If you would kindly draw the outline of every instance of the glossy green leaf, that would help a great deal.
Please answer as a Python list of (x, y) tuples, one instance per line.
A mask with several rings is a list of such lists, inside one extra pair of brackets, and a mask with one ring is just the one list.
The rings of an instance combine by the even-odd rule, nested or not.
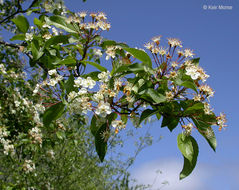
[(105, 40), (101, 43), (101, 47), (105, 49), (106, 48), (110, 46), (117, 46), (115, 45), (122, 47), (128, 47), (128, 45), (124, 43), (119, 43), (113, 40)]
[(25, 34), (18, 34), (14, 36), (9, 40), (13, 41), (18, 40), (23, 40), (21, 41), (25, 40)]
[(58, 138), (62, 140), (65, 138), (65, 132), (63, 131), (58, 131), (56, 132), (57, 138)]
[(98, 75), (98, 74), (102, 73), (98, 71), (94, 71), (83, 75), (81, 76), (84, 78), (91, 77), (93, 80), (98, 81), (99, 80)]
[(98, 155), (101, 162), (103, 162), (104, 158), (106, 154), (107, 148), (107, 139), (102, 135), (106, 132), (107, 124), (108, 123), (106, 123), (102, 125), (96, 133), (95, 138), (95, 143), (96, 151)]
[(49, 126), (51, 122), (61, 117), (61, 116), (64, 112), (65, 105), (61, 102), (59, 103), (58, 103), (52, 106), (45, 111), (43, 117), (43, 122), (45, 126)]
[(193, 90), (197, 93), (197, 88), (194, 82), (192, 81), (184, 81), (179, 85), (181, 86), (185, 86), (183, 87), (189, 88)]
[(148, 55), (148, 54), (143, 51), (138, 49), (132, 48), (123, 47), (124, 50), (128, 52), (132, 55), (137, 59), (148, 65), (148, 66), (152, 67), (152, 64), (151, 59)]
[(168, 127), (168, 129), (172, 132), (177, 126), (179, 122), (179, 117), (176, 117), (172, 115), (168, 115), (170, 116), (163, 116), (162, 125), (161, 124), (162, 129), (164, 127)]
[(72, 57), (69, 56), (64, 59), (53, 63), (55, 65), (61, 65), (74, 66), (76, 64), (76, 60)]
[(31, 50), (33, 58), (33, 60), (37, 60), (45, 53), (40, 49), (38, 41), (34, 39), (33, 41), (32, 39), (31, 46)]
[(57, 35), (59, 36), (54, 36), (50, 38), (50, 39), (46, 41), (45, 46), (46, 47), (50, 47), (48, 46), (55, 45), (61, 43), (65, 44), (69, 43), (68, 38), (69, 40), (69, 36), (63, 35)]
[(74, 87), (74, 76), (71, 74), (67, 81), (65, 82), (64, 87), (68, 95), (71, 91), (77, 90), (75, 89), (78, 89)]
[(143, 111), (140, 117), (139, 124), (141, 124), (143, 120), (144, 120), (149, 117), (157, 113), (158, 111), (159, 110), (155, 110), (147, 109)]
[(93, 115), (91, 120), (90, 129), (90, 130), (94, 137), (95, 136), (96, 136), (98, 129), (97, 125), (96, 124), (97, 117), (94, 115)]
[(93, 66), (99, 70), (103, 72), (103, 71), (107, 71), (108, 70), (104, 67), (94, 62), (88, 61), (82, 61), (83, 63), (92, 65)]
[(46, 18), (48, 24), (56, 26), (58, 28), (64, 29), (66, 31), (72, 33), (77, 33), (76, 29), (70, 24), (67, 23), (65, 17), (61, 16), (57, 16), (55, 15), (53, 16), (52, 16), (48, 18)]
[(195, 58), (191, 60), (193, 64), (198, 65), (199, 65), (200, 58)]
[(187, 108), (184, 112), (185, 114), (189, 113), (193, 111), (196, 111), (204, 109), (204, 107), (203, 103), (199, 102), (200, 103), (196, 103), (190, 107)]
[(203, 131), (201, 130), (199, 130), (200, 134), (206, 139), (210, 146), (214, 151), (216, 151), (217, 143), (215, 135), (213, 129), (210, 127), (207, 128), (207, 129)]
[(36, 18), (34, 18), (34, 23), (39, 29), (42, 28), (43, 24), (42, 21)]
[(180, 180), (186, 177), (192, 172), (195, 167), (197, 162), (198, 152), (199, 152), (198, 145), (196, 141), (192, 136), (188, 136), (182, 133), (183, 134), (179, 134), (177, 140), (178, 147), (182, 154), (184, 158), (184, 165), (182, 170), (180, 174)]
[(149, 88), (146, 92), (146, 94), (150, 96), (155, 103), (160, 103), (166, 101), (166, 97), (163, 95), (154, 90), (155, 89)]
[(22, 15), (18, 15), (16, 18), (12, 19), (13, 22), (21, 32), (26, 33), (28, 31), (29, 27), (29, 23), (27, 19), (23, 16)]

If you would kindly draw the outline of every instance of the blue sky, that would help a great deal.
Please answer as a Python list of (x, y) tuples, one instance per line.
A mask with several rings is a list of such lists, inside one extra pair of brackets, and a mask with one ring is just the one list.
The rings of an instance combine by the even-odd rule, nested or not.
[[(239, 0), (202, 0), (198, 1), (186, 0), (169, 0), (165, 1), (161, 0), (152, 0), (148, 1), (138, 0), (122, 0), (118, 1), (110, 0), (87, 0), (86, 4), (77, 0), (66, 1), (67, 7), (76, 12), (84, 10), (91, 12), (102, 11), (106, 13), (113, 28), (108, 32), (104, 33), (105, 37), (121, 42), (125, 42), (131, 46), (143, 47), (143, 44), (155, 36), (162, 35), (166, 43), (166, 37), (175, 37), (181, 39), (185, 48), (190, 48), (194, 50), (197, 57), (200, 57), (200, 64), (207, 72), (210, 76), (207, 83), (215, 90), (215, 96), (212, 98), (211, 103), (216, 113), (222, 112), (226, 113), (228, 121), (228, 127), (225, 131), (219, 132), (216, 128), (216, 134), (218, 141), (217, 153), (213, 152), (205, 141), (194, 133), (194, 135), (198, 141), (200, 149), (198, 160), (198, 164), (192, 175), (179, 183), (178, 179), (178, 175), (183, 165), (183, 159), (177, 147), (176, 140), (177, 134), (180, 133), (180, 129), (171, 133), (166, 129), (161, 129), (158, 121), (151, 126), (152, 133), (156, 138), (162, 135), (163, 139), (159, 142), (141, 152), (131, 170), (133, 177), (136, 177), (140, 182), (153, 183), (157, 168), (164, 173), (159, 174), (152, 189), (158, 189), (164, 180), (168, 181), (170, 185), (165, 185), (163, 189), (168, 190), (179, 189), (190, 189), (199, 190), (201, 189), (214, 190), (218, 189), (223, 190), (236, 190), (239, 186), (239, 153), (238, 148), (239, 142), (238, 113), (238, 92), (239, 94), (238, 76), (239, 62), (238, 64), (239, 22)], [(217, 6), (222, 5), (232, 6), (232, 10), (208, 10), (203, 9), (204, 4), (208, 6), (213, 5)], [(146, 130), (141, 128), (142, 133)]]

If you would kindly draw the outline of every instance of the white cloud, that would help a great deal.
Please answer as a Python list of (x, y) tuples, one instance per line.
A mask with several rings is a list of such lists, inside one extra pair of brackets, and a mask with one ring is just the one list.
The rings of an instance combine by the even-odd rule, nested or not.
[[(198, 190), (205, 189), (207, 179), (213, 174), (210, 170), (210, 168), (206, 168), (206, 167), (201, 165), (197, 165), (192, 174), (186, 178), (180, 181), (179, 180), (179, 176), (181, 169), (182, 171), (183, 163), (178, 159), (179, 160), (173, 159), (163, 159), (165, 160), (160, 160), (148, 162), (133, 170), (132, 173), (132, 178), (137, 179), (137, 183), (140, 184), (148, 184), (152, 185), (153, 184), (152, 190), (155, 190), (160, 188), (163, 190), (182, 190), (189, 189)], [(168, 184), (163, 185), (162, 183), (166, 181), (168, 181)], [(157, 173), (157, 170), (161, 171), (163, 173)]]

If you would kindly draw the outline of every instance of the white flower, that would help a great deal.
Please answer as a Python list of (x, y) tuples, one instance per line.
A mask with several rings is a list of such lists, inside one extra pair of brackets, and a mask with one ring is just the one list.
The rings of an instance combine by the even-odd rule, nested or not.
[(37, 143), (42, 144), (42, 137), (41, 130), (37, 127), (32, 128), (30, 131), (29, 129), (29, 134), (33, 142), (33, 143)]
[(85, 18), (87, 16), (87, 12), (85, 11), (81, 11), (83, 12), (79, 12), (78, 14), (81, 18)]
[(189, 57), (193, 57), (194, 54), (192, 50), (188, 49), (185, 49), (184, 51), (184, 55), (186, 58)]
[(160, 41), (162, 36), (155, 36), (157, 37), (153, 37), (152, 40), (154, 42), (158, 44), (159, 44)]
[(36, 95), (34, 94), (38, 93), (40, 86), (38, 83), (33, 91), (33, 95)]
[(202, 103), (204, 104), (204, 110), (205, 114), (209, 114), (207, 115), (212, 114), (210, 113), (214, 110), (210, 108), (210, 104), (209, 104), (206, 102)]
[(81, 88), (79, 92), (78, 91), (78, 95), (82, 95), (87, 93), (88, 92), (86, 88)]
[(98, 49), (94, 48), (93, 50), (93, 54), (98, 57), (101, 57), (102, 55), (102, 53), (100, 49)]
[(111, 107), (110, 109), (110, 104), (107, 102), (105, 102), (101, 101), (98, 105), (98, 106), (95, 111), (96, 114), (102, 116), (100, 117), (105, 117), (112, 112)]
[(25, 36), (25, 40), (28, 41), (32, 41), (33, 39), (33, 34), (31, 33), (26, 33)]
[(117, 79), (114, 81), (114, 90), (115, 90), (119, 91), (121, 86), (122, 86), (122, 81), (119, 79), (121, 78)]
[(44, 25), (41, 27), (46, 28), (50, 29), (51, 27), (51, 26), (47, 24), (42, 24)]
[(149, 50), (151, 51), (154, 46), (154, 44), (150, 42), (149, 42), (145, 44), (144, 43), (144, 47)]
[(109, 80), (110, 72), (109, 71), (105, 72), (105, 71), (98, 74), (98, 78), (101, 79), (98, 81), (103, 82), (108, 82)]
[(68, 102), (72, 101), (73, 99), (77, 97), (77, 93), (75, 91), (71, 91), (68, 95)]
[(4, 65), (2, 64), (0, 64), (0, 71), (4, 74), (6, 74), (6, 69)]
[(49, 70), (48, 73), (51, 77), (51, 75), (56, 75), (57, 73), (56, 69), (51, 69), (53, 70)]
[(187, 66), (185, 70), (186, 70), (186, 75), (192, 76), (190, 77), (194, 80), (195, 80), (199, 78), (200, 74), (200, 72), (198, 72), (198, 67), (197, 67), (194, 65), (191, 65)]
[(82, 85), (83, 87), (91, 89), (94, 88), (95, 84), (96, 86), (96, 82), (90, 77), (87, 77), (84, 81), (83, 79), (83, 84)]
[(50, 79), (50, 82), (49, 80), (48, 85), (52, 86), (53, 88), (58, 82), (58, 80), (54, 79)]
[(42, 37), (47, 40), (51, 38), (53, 36), (49, 33), (47, 33), (42, 36)]
[(199, 90), (205, 94), (206, 96), (211, 97), (214, 95), (214, 91), (213, 90), (210, 86), (206, 85), (201, 85), (199, 88)]
[(20, 107), (18, 106), (22, 103), (18, 101), (14, 101), (15, 105), (15, 107)]
[(101, 12), (99, 12), (97, 18), (99, 19), (106, 20), (107, 18), (105, 13)]
[(47, 154), (50, 158), (55, 159), (55, 154), (53, 150), (49, 150), (48, 149)]
[(41, 104), (36, 104), (35, 107), (36, 111), (40, 111), (38, 112), (43, 113), (45, 111), (45, 107)]
[(104, 97), (103, 93), (99, 92), (97, 92), (97, 93), (93, 95), (94, 100), (98, 102), (102, 101), (104, 98)]
[(78, 87), (82, 86), (83, 82), (83, 79), (80, 77), (78, 77), (78, 78), (74, 80), (75, 85), (74, 86), (74, 87)]
[(115, 58), (115, 55), (116, 51), (115, 53), (116, 47), (112, 46), (109, 46), (108, 48), (107, 46), (106, 55), (107, 53), (106, 60), (109, 60), (110, 56), (112, 58)]
[(227, 122), (226, 117), (226, 115), (222, 113), (220, 113), (220, 116), (216, 117), (217, 123), (218, 126), (219, 124), (219, 131), (223, 130), (221, 129), (227, 126), (225, 123)]
[(166, 55), (167, 51), (167, 49), (162, 47), (160, 47), (159, 50), (159, 54), (162, 55)]
[(181, 47), (182, 47), (182, 43), (179, 39), (173, 38), (168, 38), (168, 44), (173, 47), (178, 47), (176, 46)]
[(190, 135), (193, 128), (194, 127), (192, 123), (187, 124), (189, 125), (182, 125), (182, 128), (184, 128), (186, 133), (186, 135)]
[(166, 92), (166, 100), (170, 101), (171, 100), (174, 98), (174, 95), (172, 91), (168, 91), (170, 92)]
[(53, 34), (57, 36), (59, 34), (57, 29), (53, 27), (52, 30)]
[(114, 120), (113, 122), (112, 120), (112, 124), (111, 122), (112, 127), (119, 129), (122, 129), (126, 127), (125, 123), (121, 120)]
[(25, 160), (25, 161), (23, 165), (23, 169), (26, 173), (33, 172), (34, 169), (35, 171), (35, 165), (32, 160)]

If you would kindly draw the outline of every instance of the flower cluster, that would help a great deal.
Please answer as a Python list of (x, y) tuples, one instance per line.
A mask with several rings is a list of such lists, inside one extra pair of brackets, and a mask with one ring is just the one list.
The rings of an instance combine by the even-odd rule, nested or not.
[(67, 21), (68, 23), (72, 23), (77, 24), (80, 29), (83, 30), (96, 30), (94, 31), (103, 30), (109, 30), (111, 26), (107, 21), (107, 17), (106, 16), (103, 12), (95, 13), (90, 13), (89, 15), (91, 18), (91, 22), (86, 22), (87, 12), (83, 12), (85, 11), (77, 13), (72, 16), (68, 17)]
[(127, 126), (126, 125), (122, 120), (116, 120), (112, 121), (112, 127), (116, 128), (115, 129), (115, 133), (117, 134), (119, 130), (123, 129)]
[(185, 134), (187, 135), (191, 135), (192, 130), (194, 126), (193, 125), (192, 123), (188, 123), (187, 125), (182, 125), (182, 128), (185, 129)]
[(227, 122), (226, 117), (226, 115), (222, 113), (219, 114), (221, 115), (216, 118), (217, 119), (217, 123), (219, 126), (219, 130), (223, 130), (221, 129), (227, 126), (225, 123)]
[(37, 127), (35, 127), (30, 130), (29, 131), (30, 138), (31, 138), (33, 143), (35, 144), (39, 143), (37, 144), (42, 144), (42, 137), (41, 130)]
[(23, 165), (23, 170), (27, 173), (33, 172), (35, 169), (35, 162), (34, 164), (32, 160), (25, 160), (24, 164)]
[(14, 146), (10, 140), (6, 138), (9, 136), (9, 133), (5, 127), (1, 126), (0, 127), (0, 143), (4, 144), (3, 145), (3, 149), (4, 149), (3, 153), (6, 155), (10, 154), (9, 153), (13, 154), (15, 153)]
[(54, 87), (57, 83), (63, 79), (63, 77), (57, 73), (56, 69), (55, 69), (48, 71), (48, 73), (50, 77), (49, 81), (47, 81), (47, 84), (50, 86)]

